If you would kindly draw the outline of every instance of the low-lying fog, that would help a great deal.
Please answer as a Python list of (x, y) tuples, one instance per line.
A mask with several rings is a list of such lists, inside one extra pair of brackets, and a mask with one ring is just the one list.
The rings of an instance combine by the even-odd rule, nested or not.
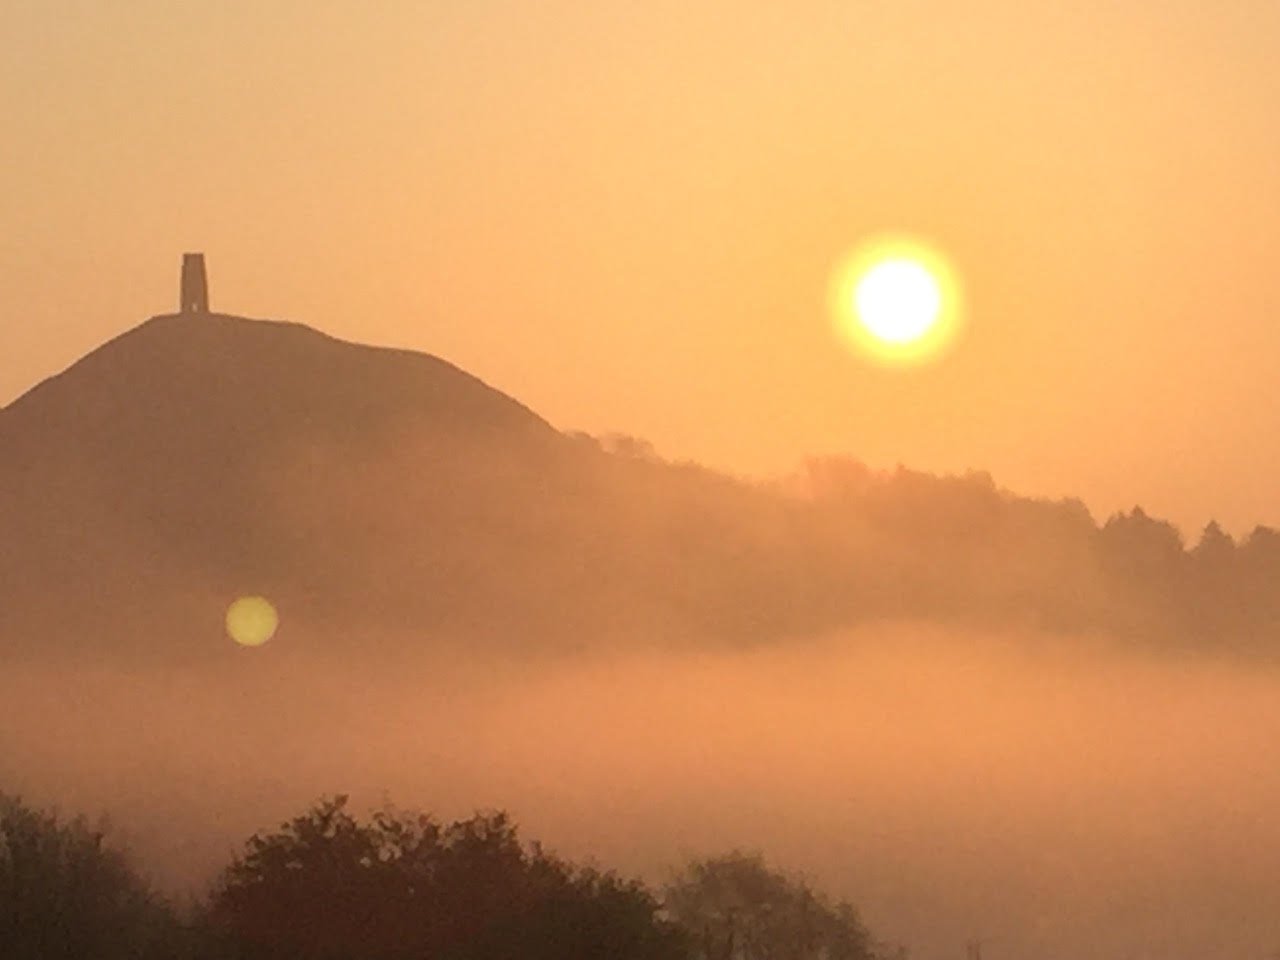
[(963, 956), (965, 940), (982, 939), (984, 958), (1264, 958), (1280, 949), (1280, 674), (1259, 665), (1121, 652), (1098, 642), (966, 635), (907, 625), (886, 626), (746, 653), (635, 653), (521, 662), (427, 654), (414, 664), (334, 663), (328, 668), (298, 654), (306, 639), (287, 628), (266, 649), (230, 651), (222, 666), (125, 674), (92, 665), (11, 668), (0, 680), (0, 788), (67, 812), (107, 813), (146, 869), (168, 890), (199, 889), (255, 829), (274, 826), (324, 793), (349, 792), (359, 810), (387, 801), (449, 818), (496, 806), (512, 811), (525, 834), (558, 852), (657, 880), (688, 856), (749, 847), (854, 903), (876, 936), (907, 945), (917, 960)]

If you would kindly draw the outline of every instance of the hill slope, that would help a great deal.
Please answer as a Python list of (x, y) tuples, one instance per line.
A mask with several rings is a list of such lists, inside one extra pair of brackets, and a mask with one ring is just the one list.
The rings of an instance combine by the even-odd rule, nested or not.
[[(258, 586), (287, 592), (322, 587), (329, 578), (298, 551), (319, 546), (321, 554), (342, 554), (341, 524), (370, 497), (338, 479), (363, 466), (379, 464), (385, 474), (410, 447), (417, 457), (430, 456), (438, 473), (464, 472), (479, 459), (552, 458), (567, 441), (524, 406), (437, 357), (343, 343), (305, 327), (216, 315), (155, 317), (95, 351), (0, 411), (0, 512), (7, 548), (0, 560), (7, 614), (26, 607), (55, 620), (78, 609), (92, 624), (111, 621), (122, 602), (155, 603), (154, 589), (196, 585), (218, 592)], [(290, 503), (309, 505), (307, 517), (290, 516)]]

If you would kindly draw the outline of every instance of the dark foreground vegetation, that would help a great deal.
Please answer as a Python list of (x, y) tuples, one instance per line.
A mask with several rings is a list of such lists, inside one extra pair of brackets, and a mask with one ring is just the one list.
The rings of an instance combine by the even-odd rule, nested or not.
[(847, 903), (833, 903), (803, 881), (772, 869), (758, 856), (735, 853), (690, 863), (659, 892), (616, 873), (572, 864), (521, 838), (504, 813), (482, 814), (443, 826), (428, 816), (383, 809), (362, 822), (348, 811), (346, 797), (327, 798), (273, 832), (256, 834), (219, 877), (205, 900), (179, 909), (158, 895), (98, 827), (37, 810), (0, 793), (0, 955), (7, 960), (383, 960), (869, 960), (904, 954), (877, 945)]

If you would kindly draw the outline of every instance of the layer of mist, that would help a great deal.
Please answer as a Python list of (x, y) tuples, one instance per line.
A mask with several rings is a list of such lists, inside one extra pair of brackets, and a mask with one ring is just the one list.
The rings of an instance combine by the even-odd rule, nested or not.
[(321, 794), (350, 791), (366, 807), (388, 800), (448, 817), (501, 807), (556, 850), (658, 878), (689, 856), (738, 847), (758, 850), (854, 902), (876, 935), (908, 945), (919, 960), (957, 956), (965, 940), (982, 939), (985, 957), (1264, 957), (1280, 943), (1280, 890), (1274, 878), (1280, 779), (1266, 747), (1280, 736), (1280, 674), (1251, 666), (1125, 651), (1096, 639), (948, 632), (899, 623), (745, 652), (647, 651), (534, 659), (426, 654), (396, 662), (301, 656), (299, 629), (208, 669), (19, 666), (0, 677), (0, 783), (36, 801), (107, 814), (165, 889), (198, 892), (250, 833), (296, 813)]

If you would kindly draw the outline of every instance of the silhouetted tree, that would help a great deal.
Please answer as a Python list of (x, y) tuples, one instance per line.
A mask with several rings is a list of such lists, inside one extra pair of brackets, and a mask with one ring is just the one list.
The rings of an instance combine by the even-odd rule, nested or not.
[(1172, 524), (1150, 517), (1138, 506), (1127, 514), (1118, 514), (1110, 518), (1098, 534), (1100, 566), (1111, 585), (1107, 626), (1119, 627), (1122, 632), (1148, 636), (1176, 634), (1184, 625), (1189, 598), (1185, 590), (1189, 567), (1180, 534)]
[(1256, 653), (1269, 651), (1273, 657), (1277, 651), (1276, 640), (1280, 638), (1280, 592), (1275, 588), (1280, 582), (1280, 533), (1266, 526), (1258, 526), (1234, 549), (1227, 572), (1222, 575), (1231, 582), (1231, 595), (1228, 600), (1233, 606), (1233, 619), (1242, 645)]
[(613, 433), (600, 438), (599, 442), (602, 449), (621, 457), (641, 460), (651, 462), (657, 462), (659, 458), (652, 443), (645, 439), (622, 433)]
[(1237, 549), (1238, 558), (1237, 573), (1255, 608), (1253, 612), (1257, 623), (1270, 626), (1280, 620), (1280, 592), (1275, 589), (1280, 580), (1280, 532), (1265, 526), (1257, 526)]
[(153, 957), (175, 958), (182, 954), (178, 926), (168, 908), (130, 866), (121, 852), (105, 844), (104, 831), (90, 827), (82, 818), (66, 821), (51, 813), (34, 810), (15, 798), (0, 793), (0, 955), (7, 960), (117, 960), (136, 960)]
[(568, 957), (607, 960), (678, 960), (685, 955), (679, 931), (658, 917), (658, 904), (640, 884), (590, 870), (577, 869), (549, 855), (536, 845), (525, 849), (504, 813), (485, 814), (441, 828), (430, 817), (383, 811), (360, 823), (346, 811), (346, 796), (324, 800), (270, 835), (251, 837), (245, 854), (229, 867), (214, 894), (211, 917), (225, 947), (239, 960), (286, 957), (292, 960), (405, 960), (428, 957), (443, 960), (549, 960)]
[(1221, 567), (1229, 564), (1235, 552), (1235, 542), (1221, 527), (1216, 520), (1212, 520), (1205, 526), (1200, 539), (1191, 552), (1193, 559), (1202, 564)]
[(672, 918), (684, 928), (694, 944), (696, 960), (872, 960), (878, 955), (876, 946), (849, 903), (834, 903), (811, 888), (803, 879), (796, 879), (769, 868), (761, 857), (736, 852), (691, 863), (666, 889), (665, 905)]
[(1233, 540), (1216, 521), (1210, 521), (1205, 527), (1199, 540), (1189, 554), (1189, 577), (1186, 616), (1188, 630), (1199, 640), (1207, 639), (1221, 644), (1231, 638), (1237, 638), (1250, 630), (1252, 615), (1248, 584), (1238, 576), (1237, 549)]
[(1157, 571), (1178, 563), (1184, 552), (1181, 536), (1172, 524), (1151, 517), (1140, 507), (1135, 506), (1128, 514), (1117, 514), (1108, 519), (1101, 531), (1101, 539), (1105, 549), (1118, 558), (1122, 558), (1132, 570)]

